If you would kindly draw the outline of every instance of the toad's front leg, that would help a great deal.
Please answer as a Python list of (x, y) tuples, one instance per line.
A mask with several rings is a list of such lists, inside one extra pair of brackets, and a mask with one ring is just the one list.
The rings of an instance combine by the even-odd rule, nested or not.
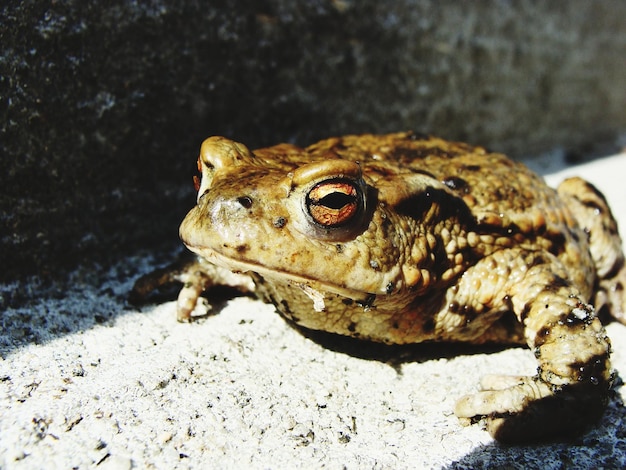
[[(598, 419), (605, 407), (612, 378), (609, 359), (610, 343), (603, 327), (577, 288), (569, 283), (566, 272), (557, 258), (547, 253), (525, 252), (521, 250), (505, 250), (485, 259), (468, 271), (459, 285), (457, 295), (468, 297), (468, 301), (482, 303), (487, 308), (504, 309), (507, 303), (523, 326), (525, 339), (538, 361), (537, 375), (530, 377), (510, 377), (496, 376), (486, 377), (482, 382), (482, 392), (461, 398), (458, 402), (455, 411), (460, 418), (485, 419), (490, 432), (497, 440), (513, 442), (532, 441), (578, 434), (590, 423)], [(495, 298), (493, 286), (483, 282), (478, 289), (472, 289), (474, 276), (488, 278), (494, 268), (503, 271), (498, 278), (502, 284), (495, 292), (505, 292), (504, 298)]]
[(244, 294), (254, 291), (254, 284), (250, 276), (236, 273), (208, 262), (203, 259), (185, 252), (181, 258), (166, 268), (158, 269), (139, 278), (135, 283), (130, 296), (131, 303), (139, 304), (144, 302), (150, 293), (166, 285), (174, 283), (182, 285), (177, 298), (176, 315), (179, 322), (187, 322), (191, 320), (191, 315), (197, 304), (202, 293), (212, 286), (229, 286), (235, 288)]

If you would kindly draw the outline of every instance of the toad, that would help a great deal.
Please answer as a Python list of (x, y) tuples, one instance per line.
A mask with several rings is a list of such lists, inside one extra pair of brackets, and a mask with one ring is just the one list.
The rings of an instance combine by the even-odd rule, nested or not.
[(282, 144), (252, 152), (243, 145), (221, 137), (211, 137), (202, 144), (196, 181), (197, 203), (180, 225), (180, 235), (185, 245), (200, 258), (177, 277), (185, 283), (178, 300), (178, 320), (188, 321), (201, 292), (213, 284), (230, 284), (252, 291), (297, 325), (370, 341), (399, 344), (433, 341), (446, 342), (524, 344), (532, 350), (538, 364), (535, 376), (487, 376), (476, 394), (459, 398), (454, 412), (465, 423), (482, 421), (496, 439), (514, 442), (544, 439), (577, 434), (602, 414), (611, 387), (610, 342), (597, 314), (608, 311), (624, 322), (626, 304), (623, 293), (626, 271), (618, 227), (602, 194), (582, 178), (567, 179), (555, 191), (523, 165), (479, 147), (405, 132), (385, 135), (366, 135), (329, 138), (305, 148)]

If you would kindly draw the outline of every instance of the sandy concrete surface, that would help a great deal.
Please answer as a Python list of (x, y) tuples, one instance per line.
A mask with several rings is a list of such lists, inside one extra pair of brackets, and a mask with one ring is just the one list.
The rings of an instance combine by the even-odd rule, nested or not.
[[(533, 374), (536, 365), (529, 351), (521, 348), (493, 352), (473, 351), (451, 354), (438, 348), (414, 352), (411, 360), (371, 360), (367, 354), (350, 354), (314, 341), (289, 325), (268, 305), (242, 297), (217, 306), (219, 314), (205, 316), (190, 324), (176, 323), (173, 302), (137, 309), (128, 306), (125, 300), (136, 273), (150, 270), (150, 259), (138, 257), (124, 260), (104, 276), (110, 280), (94, 288), (83, 271), (75, 273), (74, 288), (32, 302), (26, 307), (10, 307), (1, 312), (0, 355), (0, 467), (8, 469), (59, 468), (349, 468), (617, 468), (626, 466), (626, 412), (623, 405), (623, 385), (619, 378), (607, 411), (600, 423), (574, 442), (534, 446), (501, 446), (478, 426), (462, 427), (452, 411), (457, 397), (475, 390), (480, 376), (490, 373)], [(626, 155), (622, 154), (565, 170), (587, 177), (605, 192), (622, 227), (626, 227)], [(613, 323), (607, 326), (614, 345), (613, 363), (620, 377), (626, 375), (626, 327)], [(6, 299), (16, 288), (29, 290), (35, 299), (38, 283), (6, 284), (0, 291)], [(562, 179), (563, 173), (549, 175), (551, 184)]]

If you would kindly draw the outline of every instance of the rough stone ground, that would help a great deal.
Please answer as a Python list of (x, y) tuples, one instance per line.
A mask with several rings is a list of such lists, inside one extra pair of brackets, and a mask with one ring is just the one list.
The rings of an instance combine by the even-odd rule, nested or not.
[[(18, 288), (35, 298), (40, 285), (36, 282), (3, 284), (1, 294), (6, 310), (0, 315), (0, 467), (9, 469), (58, 468), (461, 468), (623, 468), (626, 464), (626, 416), (621, 379), (602, 422), (574, 442), (535, 446), (508, 447), (497, 444), (478, 426), (462, 427), (452, 412), (456, 397), (475, 390), (479, 376), (488, 373), (533, 373), (536, 364), (527, 349), (450, 353), (434, 347), (413, 351), (412, 360), (381, 361), (328, 348), (295, 330), (273, 312), (273, 307), (243, 297), (215, 306), (222, 311), (189, 324), (176, 323), (172, 301), (138, 310), (125, 305), (125, 297), (137, 274), (151, 269), (151, 260), (141, 255), (123, 260), (108, 272), (100, 274), (107, 280), (95, 288), (87, 273), (78, 271), (73, 275), (73, 288), (32, 301), (24, 307), (11, 307), (10, 299)], [(626, 228), (626, 188), (621, 180), (626, 172), (626, 153), (568, 170), (585, 176), (604, 190), (622, 226)], [(626, 327), (612, 322), (607, 328), (614, 344), (613, 364), (622, 378), (626, 373)], [(561, 174), (550, 177), (552, 182), (562, 179)]]

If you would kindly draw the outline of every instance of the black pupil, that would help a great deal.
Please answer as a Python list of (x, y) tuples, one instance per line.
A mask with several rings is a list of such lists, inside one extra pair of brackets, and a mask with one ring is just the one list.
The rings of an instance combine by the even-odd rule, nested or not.
[(355, 197), (344, 193), (339, 192), (335, 192), (328, 195), (319, 200), (318, 205), (322, 205), (331, 209), (340, 209), (348, 204), (355, 202)]

